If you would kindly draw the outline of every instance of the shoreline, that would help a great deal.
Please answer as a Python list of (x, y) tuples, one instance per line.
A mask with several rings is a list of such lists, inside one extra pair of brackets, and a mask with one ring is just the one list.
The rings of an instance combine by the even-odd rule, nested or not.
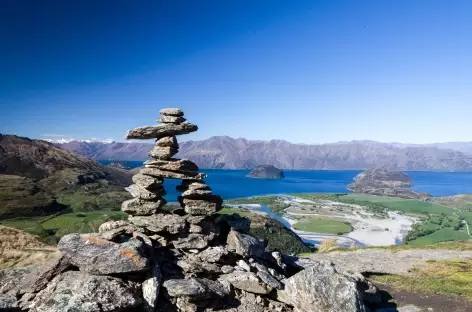
[[(287, 203), (296, 205), (287, 208), (283, 216), (276, 214), (265, 205), (257, 204), (226, 204), (226, 206), (234, 208), (245, 208), (255, 213), (267, 215), (282, 223), (288, 228), (298, 235), (304, 242), (309, 244), (318, 245), (323, 241), (329, 239), (336, 239), (338, 245), (345, 247), (349, 247), (354, 246), (358, 247), (371, 246), (389, 246), (402, 244), (407, 234), (411, 229), (412, 225), (417, 222), (417, 218), (406, 216), (394, 211), (387, 212), (389, 218), (379, 219), (368, 214), (364, 217), (358, 214), (339, 216), (330, 219), (337, 220), (343, 219), (350, 224), (353, 229), (351, 232), (341, 235), (296, 230), (292, 225), (299, 221), (290, 218), (290, 214), (287, 210), (294, 207), (296, 208), (298, 203), (314, 203), (313, 201), (286, 194), (273, 194), (264, 196), (276, 196), (280, 197)], [(297, 214), (292, 212), (292, 215), (327, 217), (326, 215), (309, 213), (303, 214)], [(248, 199), (261, 196), (244, 197)], [(361, 206), (359, 206), (360, 211), (364, 212)]]

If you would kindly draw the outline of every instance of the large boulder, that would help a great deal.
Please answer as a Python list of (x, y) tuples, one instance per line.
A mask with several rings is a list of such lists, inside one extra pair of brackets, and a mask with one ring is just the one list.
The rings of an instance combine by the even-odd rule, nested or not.
[(37, 312), (67, 312), (76, 311), (99, 312), (114, 311), (112, 312), (127, 311), (134, 311), (142, 302), (134, 285), (125, 282), (117, 278), (106, 276), (99, 276), (77, 271), (69, 271), (56, 277), (49, 283), (47, 287), (37, 294), (30, 306), (30, 311)]
[(278, 292), (278, 299), (293, 306), (297, 312), (364, 312), (368, 311), (363, 302), (361, 291), (355, 278), (349, 276), (338, 272), (330, 262), (318, 261), (320, 262), (313, 262), (313, 265), (285, 280), (284, 279), (285, 289)]
[(121, 244), (109, 241), (92, 234), (70, 234), (63, 237), (58, 244), (58, 248), (61, 252), (73, 265), (78, 267), (81, 271), (85, 271), (94, 274), (108, 274), (125, 273), (140, 272), (148, 270), (149, 260), (144, 253), (144, 245), (139, 239), (131, 238), (126, 242)]

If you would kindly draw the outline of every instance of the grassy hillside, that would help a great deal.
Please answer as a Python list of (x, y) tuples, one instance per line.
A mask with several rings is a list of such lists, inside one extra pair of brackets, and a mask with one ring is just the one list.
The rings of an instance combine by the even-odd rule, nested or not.
[(124, 188), (132, 183), (131, 178), (132, 174), (123, 170), (103, 166), (94, 161), (75, 154), (44, 141), (9, 135), (0, 135), (0, 220), (21, 217), (35, 217), (68, 212), (89, 211), (101, 209), (119, 209), (122, 201), (131, 198)]
[(250, 233), (260, 239), (267, 241), (269, 249), (276, 249), (287, 254), (298, 254), (314, 251), (311, 247), (304, 244), (298, 236), (290, 230), (286, 228), (283, 224), (269, 217), (253, 213), (246, 209), (232, 208), (225, 207), (217, 213), (222, 214), (231, 214), (235, 213), (250, 218), (251, 224)]
[(24, 232), (20, 230), (8, 227), (0, 226), (0, 269), (15, 267), (22, 267), (30, 265), (39, 265), (52, 258), (58, 256), (58, 253), (55, 247), (50, 246), (41, 241), (39, 238)]
[(95, 211), (79, 213), (68, 213), (55, 216), (40, 217), (20, 218), (4, 220), (0, 220), (0, 225), (16, 228), (37, 236), (47, 243), (54, 244), (64, 235), (70, 233), (82, 233), (97, 232), (100, 225), (106, 221), (113, 220), (126, 219), (127, 215), (121, 211), (103, 210)]

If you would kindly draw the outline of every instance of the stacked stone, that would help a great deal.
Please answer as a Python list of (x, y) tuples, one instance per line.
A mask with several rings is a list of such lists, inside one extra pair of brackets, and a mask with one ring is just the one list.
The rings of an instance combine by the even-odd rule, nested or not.
[(156, 144), (149, 154), (152, 159), (145, 162), (145, 168), (133, 177), (134, 184), (128, 189), (135, 199), (124, 202), (122, 210), (132, 215), (150, 215), (158, 212), (161, 207), (167, 202), (162, 198), (166, 193), (163, 184), (164, 179), (181, 179), (183, 183), (176, 188), (183, 194), (177, 198), (185, 212), (191, 215), (209, 215), (221, 209), (222, 200), (220, 196), (213, 195), (211, 189), (203, 180), (205, 175), (198, 172), (198, 166), (190, 160), (171, 158), (180, 151), (176, 135), (187, 134), (198, 130), (197, 126), (186, 121), (182, 110), (174, 108), (167, 108), (160, 111), (161, 116), (158, 120), (159, 125), (138, 128), (130, 131), (126, 134), (126, 139), (156, 139)]
[[(250, 220), (238, 215), (222, 215), (212, 214), (221, 208), (221, 197), (212, 194), (210, 187), (203, 181), (204, 175), (198, 172), (198, 167), (191, 161), (171, 158), (178, 152), (177, 135), (196, 131), (198, 127), (185, 121), (180, 109), (163, 109), (158, 125), (133, 129), (126, 134), (129, 139), (158, 139), (150, 154), (151, 158), (133, 179), (134, 183), (129, 189), (134, 198), (123, 203), (122, 210), (129, 214), (128, 220), (108, 221), (100, 226), (98, 233), (65, 235), (57, 244), (62, 256), (46, 264), (39, 270), (34, 269), (23, 277), (12, 276), (11, 281), (2, 287), (0, 273), (0, 307), (20, 308), (24, 311), (44, 312), (77, 311), (101, 312), (105, 311), (184, 312), (216, 311), (239, 312), (349, 311), (366, 312), (364, 302), (376, 297), (376, 288), (369, 285), (359, 277), (354, 277), (339, 273), (328, 263), (311, 263), (311, 268), (304, 271), (295, 260), (276, 251), (269, 251), (264, 243), (249, 234)], [(181, 179), (182, 183), (176, 188), (183, 194), (178, 198), (183, 208), (172, 212), (167, 211), (163, 197), (166, 193), (163, 184), (165, 178)]]

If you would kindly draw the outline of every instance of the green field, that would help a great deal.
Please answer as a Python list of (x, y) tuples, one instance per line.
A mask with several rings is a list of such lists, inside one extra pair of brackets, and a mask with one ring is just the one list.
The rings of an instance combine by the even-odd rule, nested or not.
[(420, 245), (425, 245), (432, 244), (440, 242), (455, 241), (461, 241), (470, 239), (466, 231), (462, 230), (457, 231), (451, 228), (443, 228), (445, 229), (440, 229), (430, 234), (423, 236), (417, 238), (413, 240), (407, 242), (407, 244)]
[(314, 217), (310, 219), (311, 220), (296, 223), (292, 226), (297, 230), (305, 231), (310, 232), (324, 233), (329, 234), (341, 235), (352, 231), (352, 227), (350, 225), (343, 222), (324, 218), (318, 217)]
[(46, 217), (19, 218), (0, 221), (0, 225), (2, 225), (21, 229), (31, 234), (39, 236), (45, 241), (49, 243), (55, 243), (64, 235), (70, 233), (82, 233), (97, 232), (100, 225), (105, 222), (111, 220), (125, 219), (127, 215), (121, 211), (103, 210), (98, 211), (77, 213), (70, 213)]
[(280, 201), (279, 201), (277, 196), (258, 196), (256, 197), (240, 198), (236, 199), (226, 200), (225, 203), (232, 204), (256, 204), (265, 205), (269, 208), (275, 213), (279, 215), (283, 214), (285, 209), (291, 206)]

